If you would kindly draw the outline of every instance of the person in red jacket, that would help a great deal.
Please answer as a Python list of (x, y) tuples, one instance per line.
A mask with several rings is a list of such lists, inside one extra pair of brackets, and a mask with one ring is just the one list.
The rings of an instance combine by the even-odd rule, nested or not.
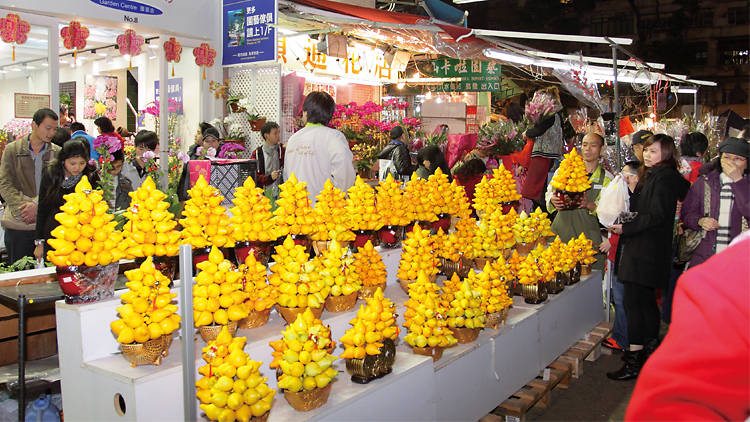
[(701, 264), (686, 271), (680, 279), (675, 292), (671, 327), (661, 345), (651, 356), (642, 369), (625, 416), (625, 421), (725, 420), (742, 421), (750, 417), (750, 282), (750, 268), (747, 259), (750, 254), (750, 233), (745, 233), (728, 248)]

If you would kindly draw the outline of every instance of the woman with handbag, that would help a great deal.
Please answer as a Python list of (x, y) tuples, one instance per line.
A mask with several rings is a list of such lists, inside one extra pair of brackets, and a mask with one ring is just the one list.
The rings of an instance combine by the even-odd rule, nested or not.
[(632, 210), (638, 214), (628, 223), (610, 225), (610, 231), (620, 235), (620, 256), (616, 270), (618, 278), (624, 283), (624, 304), (628, 327), (629, 350), (624, 352), (624, 366), (618, 371), (607, 373), (608, 378), (615, 380), (629, 380), (637, 377), (644, 362), (657, 346), (660, 321), (659, 309), (654, 289), (666, 286), (671, 265), (673, 230), (677, 201), (685, 197), (690, 185), (680, 174), (678, 170), (676, 147), (673, 138), (663, 134), (658, 134), (649, 138), (644, 145), (644, 162), (639, 171), (640, 192), (637, 203)]
[[(733, 238), (747, 229), (750, 216), (750, 181), (748, 177), (748, 157), (750, 153), (750, 145), (744, 140), (736, 138), (728, 138), (719, 145), (720, 158), (700, 167), (700, 176), (690, 189), (682, 209), (681, 218), (688, 232), (686, 236), (702, 240), (693, 243), (694, 250), (689, 262), (689, 268), (701, 264), (711, 256), (727, 247)], [(680, 247), (690, 247), (684, 241)]]

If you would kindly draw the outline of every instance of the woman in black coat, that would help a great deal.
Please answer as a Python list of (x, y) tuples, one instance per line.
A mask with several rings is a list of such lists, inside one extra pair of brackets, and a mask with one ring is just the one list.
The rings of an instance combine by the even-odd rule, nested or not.
[(408, 138), (408, 133), (400, 126), (394, 126), (391, 130), (389, 135), (391, 140), (379, 154), (378, 159), (391, 160), (392, 164), (388, 167), (388, 172), (393, 176), (395, 180), (403, 180), (404, 177), (410, 176), (415, 169), (412, 165), (409, 150), (405, 143)]
[(677, 157), (673, 138), (663, 134), (658, 134), (649, 138), (644, 145), (644, 161), (639, 172), (640, 193), (634, 210), (637, 214), (631, 222), (611, 226), (610, 230), (620, 235), (620, 256), (616, 269), (619, 280), (625, 284), (624, 306), (627, 317), (630, 350), (624, 352), (625, 365), (619, 370), (607, 374), (610, 379), (623, 380), (636, 378), (648, 355), (657, 347), (660, 321), (655, 289), (665, 287), (670, 271), (673, 233), (677, 201), (685, 197), (691, 184), (679, 174)]

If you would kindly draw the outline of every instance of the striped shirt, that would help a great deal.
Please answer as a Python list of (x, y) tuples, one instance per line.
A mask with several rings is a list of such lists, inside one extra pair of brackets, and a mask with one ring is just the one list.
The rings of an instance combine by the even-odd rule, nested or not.
[(716, 246), (716, 254), (722, 251), (728, 246), (731, 241), (730, 230), (730, 216), (734, 198), (734, 196), (731, 185), (733, 181), (722, 172), (720, 176), (721, 187), (720, 192), (719, 217), (718, 219), (719, 227), (717, 231)]

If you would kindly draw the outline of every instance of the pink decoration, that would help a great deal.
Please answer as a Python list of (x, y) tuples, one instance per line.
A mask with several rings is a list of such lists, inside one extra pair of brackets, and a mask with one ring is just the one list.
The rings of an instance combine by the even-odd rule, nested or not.
[(77, 21), (71, 21), (69, 26), (63, 27), (60, 33), (63, 40), (63, 44), (66, 49), (74, 49), (74, 63), (77, 56), (77, 51), (86, 48), (86, 40), (89, 35), (89, 31), (87, 27), (83, 26)]
[[(182, 47), (180, 42), (173, 37), (169, 37), (171, 38), (163, 44), (164, 49), (165, 53), (165, 57), (167, 62), (178, 63), (180, 60), (180, 55), (182, 51)], [(172, 75), (174, 78), (174, 65), (172, 65)]]
[(27, 39), (27, 34), (30, 30), (30, 26), (28, 22), (21, 19), (19, 15), (10, 13), (4, 18), (0, 18), (0, 37), (4, 42), (13, 44), (12, 47), (12, 60), (15, 61), (15, 45), (25, 43)]
[(216, 51), (210, 47), (208, 43), (202, 43), (201, 45), (193, 50), (193, 54), (195, 57), (195, 63), (203, 68), (203, 79), (205, 79), (205, 68), (206, 66), (210, 67), (214, 65), (214, 60), (216, 56)]
[(121, 55), (130, 55), (129, 64), (130, 69), (132, 66), (132, 57), (141, 54), (142, 46), (144, 42), (144, 38), (136, 34), (136, 32), (132, 29), (127, 29), (124, 34), (120, 35), (116, 38), (117, 43)]

